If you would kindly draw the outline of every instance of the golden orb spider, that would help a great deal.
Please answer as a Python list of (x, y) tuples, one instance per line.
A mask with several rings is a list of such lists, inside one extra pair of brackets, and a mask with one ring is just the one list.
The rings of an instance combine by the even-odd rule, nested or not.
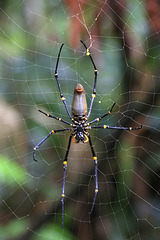
[(70, 123), (63, 119), (46, 113), (41, 110), (37, 110), (48, 117), (53, 118), (66, 124), (70, 126), (70, 128), (61, 129), (53, 130), (33, 148), (33, 157), (34, 161), (37, 161), (35, 157), (35, 152), (40, 145), (49, 138), (52, 134), (65, 131), (69, 131), (71, 132), (65, 157), (63, 163), (63, 176), (62, 195), (61, 193), (62, 201), (62, 228), (64, 228), (64, 208), (65, 186), (65, 179), (67, 163), (67, 160), (70, 148), (71, 142), (78, 143), (80, 142), (85, 143), (89, 142), (95, 166), (95, 193), (91, 209), (89, 213), (91, 214), (93, 210), (95, 204), (96, 198), (98, 191), (98, 186), (97, 163), (97, 159), (88, 130), (101, 128), (106, 129), (129, 130), (137, 130), (142, 128), (142, 125), (138, 127), (114, 127), (106, 125), (94, 126), (90, 126), (94, 123), (99, 121), (111, 113), (116, 103), (113, 104), (110, 110), (102, 116), (93, 120), (89, 122), (88, 121), (92, 108), (93, 103), (96, 96), (96, 89), (97, 77), (98, 71), (91, 55), (88, 48), (82, 40), (80, 40), (84, 46), (86, 50), (86, 55), (89, 56), (94, 68), (94, 84), (92, 96), (90, 106), (87, 114), (87, 104), (84, 87), (78, 83), (74, 90), (73, 100), (72, 107), (72, 117), (69, 111), (66, 102), (66, 100), (63, 95), (60, 84), (58, 78), (58, 67), (61, 51), (64, 44), (61, 45), (58, 55), (55, 71), (55, 76), (60, 94), (60, 97), (64, 105), (68, 115), (72, 122)]

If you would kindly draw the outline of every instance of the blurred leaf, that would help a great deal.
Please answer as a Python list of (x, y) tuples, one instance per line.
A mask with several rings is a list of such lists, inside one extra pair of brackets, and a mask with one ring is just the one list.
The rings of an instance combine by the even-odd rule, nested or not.
[(70, 232), (64, 229), (63, 231), (62, 228), (63, 227), (53, 224), (55, 225), (51, 224), (46, 225), (48, 226), (44, 225), (46, 226), (37, 234), (35, 238), (32, 239), (37, 240), (48, 240), (52, 239), (57, 240), (61, 239), (62, 240), (74, 240), (75, 238)]
[(26, 176), (26, 172), (23, 169), (18, 163), (13, 160), (8, 158), (8, 157), (0, 155), (0, 173), (1, 185), (2, 183), (14, 185), (18, 183), (22, 183), (27, 180)]
[(1, 239), (5, 240), (11, 237), (12, 235), (12, 239), (13, 238), (23, 233), (26, 228), (27, 228), (26, 223), (28, 222), (25, 222), (25, 221), (21, 219), (20, 221), (16, 220), (10, 221), (8, 224), (0, 226), (0, 235)]

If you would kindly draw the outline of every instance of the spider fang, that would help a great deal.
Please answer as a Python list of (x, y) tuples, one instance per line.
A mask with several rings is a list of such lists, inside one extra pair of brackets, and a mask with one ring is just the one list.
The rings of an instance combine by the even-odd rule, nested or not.
[(85, 133), (84, 135), (86, 139), (86, 140), (83, 141), (83, 143), (87, 143), (89, 140), (89, 139)]

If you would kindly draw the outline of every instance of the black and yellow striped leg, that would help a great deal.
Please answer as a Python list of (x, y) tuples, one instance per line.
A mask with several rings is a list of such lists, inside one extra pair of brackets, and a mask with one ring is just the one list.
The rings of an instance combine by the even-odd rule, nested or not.
[(61, 199), (62, 203), (62, 228), (64, 228), (64, 202), (65, 192), (64, 194), (65, 188), (65, 178), (67, 165), (67, 161), (64, 161), (63, 164), (63, 180), (62, 191), (62, 195), (61, 193), (62, 201)]
[(62, 192), (62, 196), (61, 194), (62, 200), (61, 200), (62, 202), (62, 228), (64, 228), (64, 204), (65, 190), (65, 180), (66, 172), (67, 164), (67, 160), (71, 144), (72, 137), (72, 133), (70, 136), (68, 145), (67, 150), (64, 161), (63, 162), (63, 179)]
[(102, 119), (108, 115), (111, 114), (112, 111), (116, 103), (114, 102), (110, 110), (111, 111), (109, 111), (102, 116), (93, 120), (94, 121), (89, 122), (88, 125), (91, 125), (92, 123), (100, 121)]
[(123, 130), (127, 130), (131, 131), (134, 130), (138, 130), (142, 128), (144, 126), (142, 125), (138, 126), (140, 127), (115, 127), (117, 126), (113, 127), (108, 125), (102, 125), (98, 126), (89, 126), (85, 128), (86, 130), (97, 129), (101, 128), (106, 129), (110, 129)]
[(43, 139), (33, 148), (33, 160), (37, 162), (39, 160), (36, 160), (35, 156), (35, 152), (39, 147), (39, 146), (45, 142), (52, 134), (59, 132), (67, 131), (71, 131), (73, 129), (69, 128), (67, 128), (65, 129), (53, 130)]
[(98, 71), (91, 55), (89, 51), (89, 50), (85, 44), (82, 40), (80, 40), (81, 42), (84, 46), (86, 50), (86, 55), (89, 56), (94, 68), (94, 73), (95, 77), (94, 78), (94, 84), (92, 96), (89, 110), (87, 116), (87, 120), (89, 117), (91, 112), (94, 99), (96, 96), (96, 86)]
[(56, 64), (55, 73), (55, 78), (57, 82), (58, 87), (60, 94), (61, 99), (64, 104), (65, 107), (68, 115), (70, 118), (71, 120), (72, 118), (69, 112), (66, 102), (66, 100), (63, 95), (60, 84), (58, 78), (58, 66), (61, 52), (62, 48), (64, 45), (65, 44), (62, 44), (59, 51), (57, 60)]
[(38, 111), (48, 117), (53, 118), (59, 121), (66, 123), (66, 124), (71, 126), (73, 125), (63, 119), (58, 117), (56, 117), (50, 114), (48, 114), (41, 110), (38, 110)]
[(95, 165), (95, 193), (94, 198), (91, 209), (89, 213), (90, 215), (92, 213), (95, 203), (97, 194), (98, 192), (98, 181), (97, 166), (97, 158), (95, 154), (95, 153), (91, 140), (90, 136), (88, 134), (89, 142), (91, 149), (92, 154)]

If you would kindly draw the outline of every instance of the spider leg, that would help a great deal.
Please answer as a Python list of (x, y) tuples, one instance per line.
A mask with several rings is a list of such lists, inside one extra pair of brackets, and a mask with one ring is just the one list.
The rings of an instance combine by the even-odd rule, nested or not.
[(62, 48), (64, 45), (65, 44), (62, 44), (59, 51), (57, 60), (56, 64), (55, 73), (55, 79), (56, 79), (60, 94), (61, 99), (64, 104), (66, 110), (68, 115), (70, 118), (71, 120), (72, 118), (69, 112), (66, 102), (66, 100), (63, 95), (60, 84), (58, 78), (58, 66), (61, 52)]
[(54, 115), (48, 114), (46, 113), (41, 110), (37, 110), (48, 117), (53, 118), (59, 121), (66, 123), (68, 125), (72, 126), (72, 124), (70, 124), (70, 123), (66, 121), (61, 118), (53, 116)]
[(64, 205), (65, 189), (65, 179), (67, 164), (67, 160), (71, 144), (72, 136), (72, 135), (71, 133), (69, 140), (67, 149), (64, 161), (63, 162), (63, 180), (62, 191), (62, 195), (61, 193), (62, 201), (61, 199), (62, 203), (62, 228), (64, 228)]
[(134, 130), (138, 130), (142, 128), (144, 126), (142, 125), (138, 126), (140, 127), (114, 127), (106, 125), (101, 125), (99, 126), (94, 126), (90, 127), (92, 126), (86, 127), (85, 128), (86, 130), (95, 129), (101, 128), (106, 129), (110, 129), (125, 130), (131, 130), (129, 131)]
[(85, 44), (82, 40), (80, 40), (81, 42), (84, 46), (86, 50), (86, 55), (89, 56), (94, 68), (94, 73), (95, 75), (94, 80), (94, 84), (92, 96), (89, 110), (87, 116), (87, 120), (89, 117), (91, 112), (94, 99), (96, 96), (96, 87), (97, 77), (98, 71), (91, 55), (89, 51), (89, 50)]
[(98, 182), (97, 167), (97, 158), (92, 144), (90, 136), (88, 134), (89, 142), (91, 149), (92, 154), (95, 165), (95, 194), (91, 209), (89, 213), (90, 215), (92, 213), (95, 203), (97, 194), (98, 192)]
[(36, 148), (40, 148), (38, 147), (45, 142), (52, 134), (59, 132), (67, 131), (71, 131), (73, 129), (69, 128), (64, 129), (54, 130), (53, 130), (44, 138), (33, 148), (33, 160), (37, 162), (38, 160), (35, 159), (35, 151), (38, 149)]
[(110, 110), (111, 111), (109, 111), (102, 116), (93, 120), (94, 121), (89, 122), (88, 125), (92, 124), (92, 123), (100, 121), (100, 120), (110, 114), (111, 114), (112, 111), (116, 103), (114, 102)]

